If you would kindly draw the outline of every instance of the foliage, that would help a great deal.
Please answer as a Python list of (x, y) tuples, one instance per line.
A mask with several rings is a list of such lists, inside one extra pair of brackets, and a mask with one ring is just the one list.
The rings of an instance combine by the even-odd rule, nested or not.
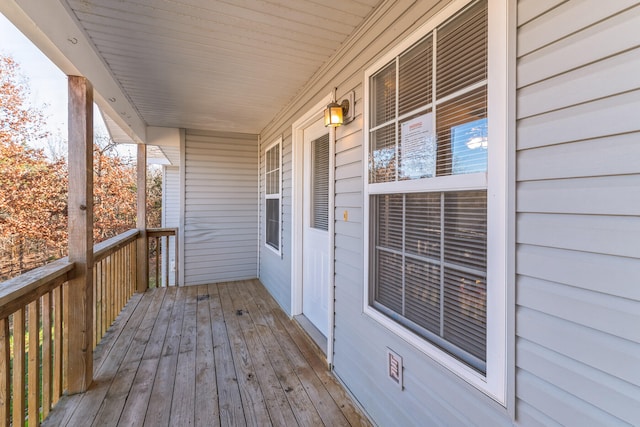
[(49, 254), (60, 256), (62, 248), (60, 242), (66, 241), (66, 169), (60, 160), (49, 161), (41, 150), (29, 148), (27, 142), (39, 139), (47, 136), (43, 112), (27, 104), (29, 89), (25, 79), (21, 76), (18, 64), (10, 57), (0, 55), (0, 228), (1, 248), (10, 254), (13, 273), (20, 273), (25, 267), (26, 252), (36, 252), (39, 262), (45, 261)]
[(162, 220), (161, 216), (162, 210), (162, 170), (159, 168), (147, 168), (147, 185), (146, 196), (147, 228), (157, 228), (161, 227)]
[[(4, 280), (67, 254), (67, 210), (68, 172), (65, 159), (61, 157), (53, 159), (47, 157), (42, 150), (30, 148), (28, 144), (49, 136), (42, 111), (27, 104), (29, 89), (26, 79), (21, 75), (18, 64), (10, 57), (0, 55), (0, 280)], [(94, 242), (100, 242), (136, 226), (136, 164), (118, 153), (113, 142), (105, 137), (97, 137), (94, 146)], [(154, 172), (148, 178), (148, 197), (149, 227), (160, 226), (161, 192), (161, 174)]]
[(136, 184), (136, 165), (129, 162), (118, 154), (113, 143), (109, 140), (97, 138), (97, 142), (94, 146), (94, 241), (99, 242), (115, 236), (136, 226), (137, 189)]

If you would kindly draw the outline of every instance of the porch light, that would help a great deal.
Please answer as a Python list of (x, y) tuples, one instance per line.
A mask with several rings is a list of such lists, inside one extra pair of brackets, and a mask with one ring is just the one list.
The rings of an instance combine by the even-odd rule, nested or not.
[(324, 111), (324, 123), (326, 127), (338, 127), (351, 121), (353, 118), (354, 92), (348, 94), (347, 100), (346, 98), (339, 104), (335, 101), (327, 105), (326, 109)]

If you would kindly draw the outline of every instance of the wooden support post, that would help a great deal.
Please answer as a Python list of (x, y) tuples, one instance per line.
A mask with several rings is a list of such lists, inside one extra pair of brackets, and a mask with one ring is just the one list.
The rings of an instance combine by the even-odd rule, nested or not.
[(146, 145), (140, 143), (137, 147), (137, 227), (140, 232), (137, 244), (137, 292), (141, 293), (146, 291), (148, 287), (148, 247), (146, 231)]
[(67, 392), (73, 394), (86, 391), (91, 383), (93, 375), (93, 336), (92, 332), (93, 290), (93, 145), (93, 89), (91, 84), (85, 77), (69, 76), (68, 135), (69, 196), (68, 203), (69, 260), (75, 263), (72, 278), (68, 283), (64, 307), (64, 324), (68, 331), (68, 341), (66, 358)]

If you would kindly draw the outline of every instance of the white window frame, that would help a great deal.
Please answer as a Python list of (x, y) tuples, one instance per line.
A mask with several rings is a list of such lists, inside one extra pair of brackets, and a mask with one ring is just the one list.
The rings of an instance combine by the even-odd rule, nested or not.
[[(265, 162), (264, 177), (264, 193), (265, 205), (264, 224), (265, 228), (264, 239), (264, 246), (274, 253), (280, 256), (282, 253), (282, 178), (282, 166), (283, 168), (282, 159), (282, 137), (280, 137), (265, 148), (264, 155)], [(279, 207), (278, 230), (278, 249), (275, 248), (267, 242), (267, 200), (272, 200), (277, 198)], [(279, 147), (278, 154), (279, 152), (278, 165), (278, 180), (279, 184), (277, 193), (267, 194), (267, 153), (277, 146)]]
[(488, 0), (488, 115), (490, 148), (488, 154), (488, 171), (485, 175), (488, 205), (487, 216), (487, 283), (491, 290), (487, 294), (487, 343), (486, 374), (482, 374), (399, 323), (392, 320), (370, 305), (369, 267), (370, 263), (370, 185), (377, 186), (374, 194), (425, 191), (445, 188), (438, 181), (446, 179), (447, 191), (460, 191), (478, 188), (477, 176), (456, 175), (422, 180), (411, 180), (402, 182), (369, 184), (369, 166), (368, 162), (370, 125), (370, 78), (376, 73), (448, 19), (474, 1), (472, 0), (455, 0), (446, 6), (431, 19), (365, 70), (364, 81), (364, 189), (364, 246), (365, 266), (363, 311), (367, 315), (404, 340), (492, 398), (503, 406), (507, 406), (507, 356), (508, 350), (507, 327), (507, 283), (512, 271), (511, 260), (513, 255), (508, 249), (513, 238), (513, 208), (510, 204), (512, 192), (510, 162), (514, 160), (507, 143), (513, 131), (509, 124), (513, 119), (511, 99), (513, 95), (508, 78), (512, 76), (509, 54), (512, 48), (509, 41), (509, 2), (497, 0)]

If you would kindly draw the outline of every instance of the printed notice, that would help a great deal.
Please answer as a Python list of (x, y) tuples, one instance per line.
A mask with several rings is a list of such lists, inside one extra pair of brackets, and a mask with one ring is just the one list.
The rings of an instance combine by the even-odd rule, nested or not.
[(428, 113), (423, 115), (402, 123), (401, 128), (400, 167), (400, 179), (415, 179), (435, 177), (436, 155), (436, 143), (433, 130), (433, 113)]

